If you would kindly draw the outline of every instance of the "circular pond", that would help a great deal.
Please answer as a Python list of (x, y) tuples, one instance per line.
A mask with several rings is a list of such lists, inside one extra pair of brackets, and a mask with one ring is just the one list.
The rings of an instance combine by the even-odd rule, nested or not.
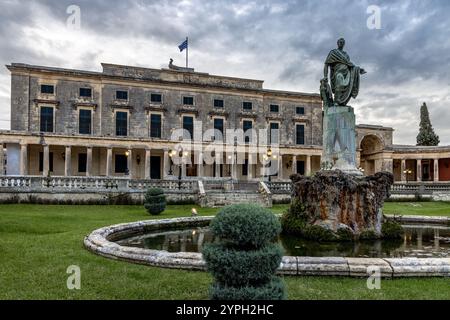
[[(367, 258), (400, 258), (405, 257), (428, 258), (441, 258), (450, 257), (450, 227), (431, 225), (404, 225), (406, 235), (400, 240), (387, 240), (352, 242), (339, 242), (321, 243), (290, 236), (281, 236), (279, 241), (285, 251), (285, 255), (292, 256), (315, 257), (344, 257)], [(152, 231), (139, 235), (132, 236), (115, 241), (122, 246), (166, 251), (169, 252), (201, 252), (203, 245), (216, 241), (208, 227), (201, 227), (176, 230)]]
[[(450, 277), (450, 219), (443, 219), (423, 217), (406, 217), (400, 217), (406, 228), (406, 236), (400, 241), (383, 241), (348, 243), (325, 243), (321, 244), (290, 237), (281, 237), (279, 241), (286, 251), (278, 270), (278, 274), (297, 276), (315, 275), (322, 276), (336, 276), (367, 277), (368, 268), (380, 267), (381, 276), (386, 278), (407, 277)], [(207, 271), (207, 267), (201, 253), (202, 245), (215, 241), (208, 229), (213, 216), (142, 221), (105, 227), (94, 231), (84, 239), (85, 248), (96, 254), (113, 259), (157, 267), (191, 270)]]

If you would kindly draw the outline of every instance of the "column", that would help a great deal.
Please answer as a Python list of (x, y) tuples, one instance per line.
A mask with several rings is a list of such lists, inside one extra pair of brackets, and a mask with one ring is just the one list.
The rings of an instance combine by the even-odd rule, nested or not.
[(253, 163), (253, 159), (252, 154), (249, 153), (248, 156), (248, 176), (247, 174), (248, 180), (252, 180), (254, 178)]
[(434, 159), (434, 182), (439, 182), (439, 159)]
[(131, 149), (129, 149), (128, 152), (127, 163), (128, 175), (131, 179), (133, 175), (133, 170), (133, 153)]
[(277, 161), (278, 169), (278, 179), (281, 180), (284, 178), (283, 175), (283, 156), (281, 155), (280, 154)]
[(204, 176), (204, 165), (203, 167), (204, 162), (203, 155), (200, 151), (198, 156), (197, 171), (197, 175), (200, 179), (201, 178)]
[(292, 159), (293, 163), (292, 161), (292, 174), (297, 174), (297, 156), (293, 156)]
[(417, 160), (417, 168), (416, 172), (417, 182), (421, 182), (422, 180), (422, 171), (421, 160)]
[(237, 158), (237, 154), (233, 153), (232, 157), (232, 178), (233, 180), (237, 180), (238, 175), (237, 168), (238, 170)]
[(92, 175), (92, 153), (93, 149), (92, 147), (88, 147), (87, 150), (87, 154), (86, 171), (86, 176), (88, 177)]
[(65, 176), (71, 176), (71, 148), (70, 146), (66, 146), (65, 151)]
[(305, 172), (306, 176), (311, 176), (312, 172), (311, 157), (312, 156), (308, 155), (306, 157), (306, 165)]
[(220, 171), (220, 163), (216, 157), (215, 166), (215, 177), (217, 178), (221, 178)]
[(185, 179), (187, 175), (187, 168), (186, 159), (183, 158), (181, 161), (181, 168), (182, 176), (181, 174), (182, 179)]
[(106, 175), (107, 177), (111, 177), (112, 175), (112, 160), (113, 152), (112, 148), (108, 147), (107, 150), (106, 170)]
[(151, 179), (151, 151), (150, 149), (146, 149), (145, 156), (145, 179)]
[(401, 161), (401, 180), (402, 182), (406, 182), (407, 181), (407, 177), (405, 172), (406, 170), (406, 161), (407, 160), (403, 159)]
[(169, 153), (168, 149), (164, 149), (163, 169), (163, 178), (166, 179), (167, 179), (169, 174), (168, 175), (170, 168), (170, 160)]
[[(21, 147), (20, 162), (20, 174), (21, 176), (25, 176), (29, 173), (27, 171), (28, 154), (27, 149), (28, 149), (26, 144), (21, 144), (20, 147)], [(4, 162), (3, 157), (4, 156), (0, 156), (1, 162), (2, 160), (1, 165), (0, 167), (2, 172), (0, 174), (1, 175), (3, 174), (3, 170)], [(1, 149), (0, 151), (1, 155), (3, 155), (3, 145), (1, 145)]]
[(4, 174), (4, 154), (3, 143), (0, 143), (0, 176), (3, 176)]
[(49, 167), (49, 147), (47, 144), (43, 146), (43, 176), (46, 177), (49, 175), (50, 168)]

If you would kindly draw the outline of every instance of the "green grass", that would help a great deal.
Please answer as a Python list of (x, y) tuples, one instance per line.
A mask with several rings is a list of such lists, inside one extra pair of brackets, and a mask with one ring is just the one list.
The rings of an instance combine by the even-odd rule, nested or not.
[[(108, 259), (94, 255), (83, 248), (83, 237), (97, 228), (119, 223), (151, 219), (140, 206), (50, 206), (28, 205), (0, 205), (0, 299), (183, 299), (208, 299), (208, 287), (211, 281), (208, 273), (163, 269), (137, 265)], [(285, 277), (290, 299), (448, 299), (450, 295), (450, 279), (411, 279), (387, 280), (382, 282), (382, 290), (372, 291), (367, 289), (365, 279), (306, 277)], [(67, 277), (66, 270), (71, 264), (81, 267), (81, 291), (69, 291), (66, 286)], [(192, 206), (169, 206), (167, 211), (160, 218), (167, 218), (189, 216)], [(218, 210), (197, 208), (201, 215), (214, 215)], [(275, 206), (274, 212), (283, 212), (288, 206)]]
[(435, 216), (445, 216), (450, 217), (450, 202), (386, 202), (384, 209), (384, 214), (407, 215), (412, 215)]

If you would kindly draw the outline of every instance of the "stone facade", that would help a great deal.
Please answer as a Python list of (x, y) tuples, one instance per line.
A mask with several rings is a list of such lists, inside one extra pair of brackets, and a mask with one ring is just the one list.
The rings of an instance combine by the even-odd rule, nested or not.
[[(309, 175), (321, 169), (323, 129), (322, 102), (319, 94), (313, 94), (264, 89), (262, 81), (164, 69), (153, 69), (107, 64), (102, 64), (103, 72), (95, 72), (36, 66), (16, 63), (7, 66), (11, 73), (11, 131), (0, 131), (0, 175), (12, 176), (125, 177), (136, 179), (203, 179), (245, 181), (289, 181), (290, 175), (298, 173)], [(418, 147), (393, 145), (393, 128), (360, 124), (356, 129), (357, 167), (367, 175), (382, 171), (392, 172), (396, 182), (450, 182), (450, 147)], [(183, 128), (183, 118), (187, 116), (195, 118), (194, 131), (202, 134), (209, 129), (213, 129), (215, 119), (224, 119), (224, 131), (242, 129), (245, 120), (251, 122), (254, 129), (268, 129), (272, 123), (279, 126), (279, 141), (270, 164), (277, 168), (270, 176), (262, 172), (265, 166), (261, 160), (261, 154), (257, 155), (244, 144), (227, 141), (223, 144), (224, 157), (208, 162), (192, 154), (178, 164), (170, 157), (180, 143), (171, 138), (175, 130)], [(51, 132), (41, 132), (41, 109), (46, 107), (53, 111), (53, 127)], [(79, 134), (80, 110), (91, 110), (91, 134)], [(116, 136), (117, 112), (127, 113), (127, 136)], [(151, 115), (161, 115), (161, 137), (150, 137)], [(116, 172), (116, 158), (127, 154), (127, 172)], [(80, 88), (90, 88), (91, 96), (80, 97)], [(303, 138), (297, 140), (297, 125), (303, 126)], [(117, 99), (117, 91), (126, 91), (126, 99)], [(152, 102), (151, 95), (161, 94), (161, 102)], [(244, 101), (252, 103), (252, 110), (243, 110)], [(193, 105), (184, 104), (184, 97), (193, 98)], [(223, 101), (223, 107), (214, 107), (214, 100)], [(53, 86), (53, 92), (41, 90), (43, 86)], [(80, 166), (80, 155), (84, 155), (86, 164)], [(200, 150), (210, 143), (200, 142)], [(263, 143), (263, 148), (269, 150), (271, 146)]]
[[(234, 144), (227, 142), (223, 146), (232, 157), (217, 159), (214, 164), (196, 163), (197, 159), (188, 159), (180, 164), (173, 163), (170, 158), (171, 153), (179, 142), (172, 139), (173, 132), (183, 127), (183, 117), (188, 116), (195, 118), (194, 131), (203, 134), (206, 130), (214, 128), (214, 119), (219, 118), (224, 120), (224, 131), (243, 129), (243, 121), (251, 121), (253, 129), (267, 129), (272, 122), (279, 125), (279, 142), (276, 159), (271, 162), (280, 168), (273, 179), (286, 180), (301, 167), (306, 175), (320, 169), (322, 136), (322, 106), (320, 98), (317, 94), (269, 90), (263, 89), (263, 81), (210, 75), (205, 73), (176, 71), (167, 69), (151, 69), (107, 64), (103, 64), (103, 72), (94, 72), (44, 67), (21, 64), (8, 65), (12, 78), (11, 103), (11, 131), (0, 132), (0, 139), (6, 151), (2, 152), (7, 160), (6, 175), (59, 176), (122, 176), (126, 174), (114, 172), (116, 155), (127, 155), (130, 179), (150, 179), (153, 175), (161, 179), (177, 178), (180, 170), (183, 178), (206, 178), (219, 179), (228, 178), (257, 181), (262, 178), (261, 169), (265, 166), (252, 157), (248, 150), (239, 151)], [(54, 126), (50, 132), (41, 132), (41, 108), (52, 108)], [(79, 134), (80, 110), (91, 110), (91, 134)], [(125, 112), (127, 116), (127, 136), (116, 136), (116, 112)], [(152, 114), (161, 115), (161, 136), (156, 138), (150, 136), (150, 118)], [(304, 126), (304, 136), (300, 145), (296, 142), (296, 125)], [(86, 170), (79, 171), (79, 154), (86, 154)], [(91, 92), (91, 97), (80, 97), (80, 88), (88, 88)], [(117, 99), (117, 91), (127, 91), (126, 99)], [(42, 85), (53, 87), (53, 92), (42, 93)], [(161, 95), (161, 102), (151, 102), (152, 94)], [(252, 102), (252, 110), (244, 110), (243, 102)], [(193, 105), (184, 104), (184, 97), (193, 97)], [(214, 107), (214, 100), (221, 100), (224, 107)], [(242, 169), (246, 158), (250, 163), (247, 170)], [(279, 110), (271, 110), (271, 105), (277, 105)], [(245, 177), (242, 171), (249, 171)], [(231, 162), (228, 158), (237, 158)], [(265, 148), (270, 149), (266, 142)]]

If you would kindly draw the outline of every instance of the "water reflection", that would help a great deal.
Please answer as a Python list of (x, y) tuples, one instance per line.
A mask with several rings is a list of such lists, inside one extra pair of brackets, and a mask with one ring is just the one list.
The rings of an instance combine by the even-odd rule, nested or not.
[[(331, 243), (319, 243), (314, 241), (310, 241), (290, 236), (282, 236), (279, 240), (285, 251), (285, 255), (317, 257), (331, 256), (350, 257), (416, 257), (420, 258), (437, 257), (450, 257), (450, 227), (425, 225), (404, 225), (406, 232), (403, 239), (392, 241), (385, 240), (371, 241)], [(208, 228), (199, 228), (195, 229), (167, 231), (158, 233), (151, 233), (118, 241), (120, 245), (146, 248), (160, 250), (164, 250), (170, 252), (201, 252), (202, 246), (206, 243), (210, 243), (216, 240)]]

